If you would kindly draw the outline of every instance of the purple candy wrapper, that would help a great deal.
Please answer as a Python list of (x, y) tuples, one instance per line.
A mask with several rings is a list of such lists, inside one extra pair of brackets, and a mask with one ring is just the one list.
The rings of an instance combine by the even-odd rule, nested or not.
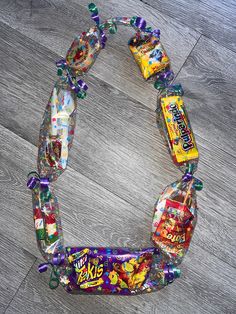
[(158, 249), (154, 248), (140, 249), (140, 250), (121, 248), (73, 247), (66, 247), (67, 257), (67, 263), (56, 268), (55, 275), (58, 271), (60, 282), (68, 292), (81, 294), (85, 293), (106, 294), (118, 294), (125, 295), (136, 294), (144, 291), (149, 292), (163, 288), (168, 282), (168, 277), (164, 271), (167, 264), (165, 259)]

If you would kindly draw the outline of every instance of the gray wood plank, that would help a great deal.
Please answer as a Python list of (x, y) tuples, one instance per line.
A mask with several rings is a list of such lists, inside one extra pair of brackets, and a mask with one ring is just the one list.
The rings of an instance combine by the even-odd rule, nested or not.
[(227, 152), (235, 157), (236, 143), (232, 136), (236, 131), (236, 106), (234, 101), (234, 97), (236, 90), (234, 82), (236, 78), (236, 53), (235, 53), (204, 37), (201, 38), (190, 55), (177, 78), (183, 85), (185, 92), (185, 98), (188, 110), (194, 118), (192, 123), (198, 135), (210, 142), (215, 146)]
[(236, 9), (236, 4), (234, 0), (202, 0), (204, 1), (186, 0), (173, 1), (163, 0), (142, 0), (140, 1), (151, 6), (162, 14), (165, 14), (174, 19), (190, 27), (204, 35), (214, 40), (220, 44), (236, 52), (236, 33), (235, 29)]
[[(84, 31), (93, 24), (87, 9), (88, 1), (71, 1), (59, 0), (45, 1), (41, 0), (31, 1), (1, 0), (0, 16), (0, 20), (24, 34), (54, 51), (59, 55), (64, 55), (69, 47), (74, 37)], [(101, 52), (98, 59), (90, 73), (132, 96), (135, 99), (141, 101), (149, 107), (153, 108), (156, 100), (156, 93), (152, 83), (145, 83), (131, 55), (127, 46), (127, 42), (133, 33), (127, 28), (124, 27), (119, 29), (118, 33), (109, 40), (107, 44), (107, 48)], [(161, 14), (137, 1), (122, 2), (112, 1), (101, 1), (95, 1), (100, 8), (102, 18), (106, 19), (114, 15), (126, 16), (141, 15), (145, 17), (150, 25), (158, 27), (162, 30), (162, 40), (172, 61), (173, 68), (177, 73), (195, 44), (200, 35), (194, 31), (187, 27), (183, 27), (181, 23), (177, 23), (172, 19)]]
[[(79, 121), (74, 145), (71, 155), (70, 163), (71, 167), (90, 179), (135, 207), (134, 211), (138, 216), (147, 209), (152, 209), (154, 203), (164, 186), (176, 180), (180, 175), (173, 165), (163, 144), (158, 130), (155, 125), (155, 113), (149, 109), (107, 84), (91, 77), (89, 81), (90, 87), (89, 97), (82, 103), (78, 111)], [(38, 131), (45, 104), (50, 90), (48, 82), (52, 80), (50, 71), (53, 55), (49, 51), (5, 26), (1, 29), (3, 38), (12, 38), (0, 51), (2, 59), (9, 54), (9, 46), (13, 42), (17, 42), (18, 53), (10, 59), (11, 69), (6, 65), (0, 76), (4, 86), (2, 99), (3, 99), (0, 122), (8, 128), (37, 146)], [(198, 226), (199, 231), (196, 236), (196, 242), (208, 251), (235, 266), (234, 252), (233, 231), (236, 219), (232, 216), (234, 209), (233, 197), (235, 193), (234, 185), (228, 182), (235, 182), (236, 173), (230, 169), (235, 166), (235, 158), (220, 150), (216, 151), (215, 146), (198, 136), (198, 141), (202, 158), (199, 169), (200, 176), (205, 180), (206, 188), (199, 195), (199, 206), (202, 210), (199, 213), (201, 221)], [(144, 219), (146, 231), (141, 227), (142, 232), (136, 235), (140, 241), (145, 239), (145, 233), (149, 233), (152, 213)], [(34, 63), (21, 61), (24, 55), (26, 60), (32, 60), (32, 49), (37, 57)], [(10, 79), (17, 92), (12, 93), (12, 88), (8, 89), (7, 83)], [(19, 84), (16, 77), (25, 77), (24, 81)], [(124, 238), (133, 239), (127, 235), (125, 226), (124, 231)], [(18, 72), (13, 76), (12, 69), (17, 68)], [(28, 167), (28, 171), (35, 169), (31, 161), (32, 168)], [(215, 164), (213, 173), (212, 168), (212, 159)], [(93, 239), (103, 239), (96, 235)], [(7, 143), (7, 151), (11, 150)], [(27, 117), (27, 127), (24, 123)], [(83, 199), (82, 205), (87, 200)], [(62, 199), (63, 204), (67, 203)], [(31, 72), (31, 76), (26, 74)], [(221, 229), (221, 234), (217, 231)], [(222, 206), (224, 210), (222, 215)]]
[[(22, 276), (11, 271), (14, 265), (7, 260), (7, 266), (0, 275), (4, 287), (5, 280), (12, 280), (13, 286), (2, 293), (5, 308), (19, 287), (18, 292), (8, 308), (6, 313), (69, 313), (74, 312), (121, 313), (233, 313), (236, 307), (235, 274), (235, 207), (234, 203), (236, 178), (234, 149), (236, 143), (228, 140), (235, 135), (235, 105), (231, 102), (235, 89), (232, 82), (235, 77), (235, 54), (219, 45), (202, 37), (184, 64), (185, 59), (199, 38), (197, 33), (167, 17), (168, 13), (160, 15), (160, 22), (166, 32), (167, 48), (173, 51), (172, 45), (177, 47), (172, 58), (178, 70), (185, 64), (178, 78), (185, 87), (187, 104), (201, 154), (198, 176), (205, 181), (205, 188), (199, 195), (199, 221), (189, 253), (181, 266), (183, 275), (179, 280), (159, 293), (128, 298), (106, 297), (68, 296), (61, 288), (51, 292), (47, 286), (49, 274), (39, 275), (35, 264), (25, 280), (21, 282), (34, 261), (32, 254), (39, 257), (33, 230), (30, 193), (26, 190), (24, 179), (29, 171), (35, 169), (36, 148), (40, 121), (51, 88), (50, 83), (55, 77), (54, 62), (70, 43), (72, 34), (78, 31), (76, 25), (83, 30), (85, 25), (91, 24), (85, 13), (86, 1), (51, 1), (9, 1), (1, 0), (0, 19), (45, 46), (45, 48), (1, 23), (0, 37), (2, 42), (0, 49), (2, 68), (0, 75), (0, 95), (2, 102), (0, 108), (0, 123), (9, 129), (0, 126), (1, 149), (0, 154), (0, 196), (2, 244), (2, 248), (13, 247), (20, 268), (15, 268)], [(90, 87), (88, 98), (82, 102), (78, 111), (79, 121), (74, 146), (71, 153), (70, 166), (55, 186), (60, 204), (66, 244), (75, 245), (150, 246), (149, 236), (153, 205), (161, 189), (180, 175), (172, 165), (155, 124), (155, 92), (145, 86), (135, 70), (126, 47), (120, 44), (122, 35), (128, 36), (125, 30), (117, 34), (95, 67), (94, 72), (100, 71), (100, 76), (90, 76), (87, 81)], [(115, 15), (134, 12), (145, 17), (150, 14), (154, 25), (159, 12), (139, 2), (109, 1), (105, 4), (98, 0), (103, 17), (107, 17), (109, 10)], [(217, 7), (215, 12), (222, 16), (230, 15), (232, 5), (230, 1), (229, 6)], [(110, 79), (110, 73), (115, 69), (118, 75)], [(63, 26), (63, 31), (58, 42), (59, 31)], [(187, 45), (184, 51), (178, 43)], [(203, 0), (209, 8), (212, 3)], [(176, 34), (173, 40), (173, 26)], [(132, 72), (133, 78), (128, 79)]]
[[(30, 269), (35, 262), (36, 258), (28, 252), (20, 247), (15, 245), (14, 240), (7, 238), (1, 231), (0, 238), (0, 292), (0, 313), (3, 313), (12, 300), (14, 296), (19, 288), (22, 282), (27, 275)], [(11, 228), (11, 224), (8, 220), (8, 227)], [(20, 234), (18, 231), (18, 237)], [(7, 179), (10, 181), (10, 178)], [(2, 214), (2, 208), (1, 211)]]
[(121, 313), (154, 314), (161, 313), (207, 313), (205, 314), (214, 313), (234, 313), (236, 304), (235, 273), (233, 268), (216, 258), (208, 254), (200, 248), (195, 249), (197, 250), (192, 250), (184, 262), (185, 273), (182, 277), (169, 286), (157, 293), (154, 293), (130, 297), (104, 296), (73, 296), (69, 295), (60, 287), (55, 291), (50, 290), (48, 286), (49, 273), (39, 274), (35, 265), (21, 286), (17, 294), (6, 313), (49, 313), (69, 313), (73, 312), (80, 313), (93, 313), (95, 308), (98, 314), (107, 313), (111, 314)]
[[(38, 313), (41, 308), (42, 313), (49, 311), (53, 313), (59, 312), (68, 313), (75, 310), (79, 313), (84, 313), (96, 308), (98, 313), (143, 313), (181, 313), (185, 311), (189, 313), (219, 313), (223, 310), (227, 313), (231, 313), (235, 303), (235, 271), (230, 265), (218, 258), (221, 255), (217, 251), (217, 257), (201, 248), (198, 244), (197, 232), (202, 237), (209, 238), (211, 234), (205, 234), (199, 227), (196, 231), (190, 251), (182, 265), (183, 277), (172, 285), (158, 294), (139, 296), (132, 298), (94, 297), (80, 297), (70, 296), (60, 289), (56, 291), (50, 291), (47, 285), (49, 273), (39, 275), (35, 266), (22, 285), (6, 313)], [(59, 179), (60, 186), (56, 185), (57, 194), (61, 205), (62, 220), (66, 244), (75, 245), (130, 246), (137, 247), (150, 245), (148, 234), (150, 230), (151, 211), (139, 210), (70, 168)], [(2, 212), (1, 218), (2, 230), (6, 237), (12, 238), (18, 247), (28, 250), (34, 255), (39, 256), (35, 241), (31, 209), (31, 197), (22, 180), (35, 161), (31, 156), (36, 155), (36, 147), (4, 128), (0, 126), (1, 142), (2, 148), (1, 152), (0, 165), (2, 175), (0, 181)], [(230, 248), (224, 243), (225, 254), (230, 254)], [(218, 228), (215, 224), (215, 229), (224, 233), (221, 224)], [(205, 224), (207, 219), (202, 219), (198, 226)], [(214, 239), (210, 238), (208, 242), (214, 245)], [(11, 158), (9, 163), (9, 156), (16, 156)], [(232, 232), (228, 227), (227, 232)], [(223, 241), (218, 239), (223, 246)], [(7, 180), (10, 176), (11, 180)]]

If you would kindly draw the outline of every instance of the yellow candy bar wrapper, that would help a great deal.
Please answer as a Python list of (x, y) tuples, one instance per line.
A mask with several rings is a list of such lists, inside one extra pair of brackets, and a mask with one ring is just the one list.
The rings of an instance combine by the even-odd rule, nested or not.
[(143, 40), (139, 40), (135, 37), (131, 39), (129, 46), (130, 50), (139, 66), (144, 79), (147, 79), (156, 74), (165, 68), (171, 63), (160, 41), (154, 44), (153, 43), (152, 39), (148, 39), (148, 41)]
[(191, 126), (187, 116), (184, 104), (182, 97), (178, 96), (170, 96), (161, 98), (160, 103), (161, 109), (165, 124), (168, 137), (168, 142), (172, 157), (175, 163), (179, 166), (184, 163), (199, 159), (199, 155), (198, 151)]

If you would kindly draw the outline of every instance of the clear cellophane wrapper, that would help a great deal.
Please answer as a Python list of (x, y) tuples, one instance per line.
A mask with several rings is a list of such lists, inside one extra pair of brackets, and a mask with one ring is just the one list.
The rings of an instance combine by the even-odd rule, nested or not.
[(40, 130), (38, 156), (38, 170), (40, 177), (49, 178), (50, 181), (55, 181), (66, 169), (68, 161), (68, 154), (72, 144), (76, 122), (77, 96), (63, 80), (59, 79), (54, 86), (48, 103), (45, 110), (42, 124)]
[(59, 213), (59, 207), (57, 199), (53, 190), (51, 186), (46, 189), (42, 189), (39, 184), (35, 189), (32, 190), (33, 210), (33, 216), (34, 220), (37, 243), (40, 251), (42, 255), (47, 261), (51, 261), (54, 254), (59, 253), (64, 251), (64, 242), (62, 230), (61, 221)]
[(190, 181), (186, 182), (182, 179), (167, 186), (159, 198), (155, 206), (152, 228), (152, 240), (157, 247), (167, 256), (170, 262), (176, 265), (181, 263), (189, 247), (197, 221), (197, 211), (196, 192), (194, 188), (194, 179)]
[(66, 262), (60, 266), (54, 267), (54, 273), (67, 292), (74, 294), (85, 294), (89, 293), (96, 294), (114, 294), (127, 295), (138, 294), (144, 292), (149, 292), (161, 289), (174, 280), (178, 275), (175, 269), (171, 268), (168, 264), (167, 258), (156, 248), (138, 249), (119, 248), (85, 247), (66, 247), (67, 257)]

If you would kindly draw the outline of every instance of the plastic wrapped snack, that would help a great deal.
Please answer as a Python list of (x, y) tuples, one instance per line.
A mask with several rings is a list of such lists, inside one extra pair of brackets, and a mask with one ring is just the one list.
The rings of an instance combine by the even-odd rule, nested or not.
[(169, 66), (170, 62), (169, 58), (166, 53), (160, 41), (155, 38), (151, 38), (147, 35), (140, 38), (134, 37), (130, 40), (129, 45), (130, 50), (132, 54), (140, 69), (144, 79), (147, 79)]
[(65, 170), (68, 162), (68, 152), (71, 147), (74, 135), (76, 120), (77, 97), (73, 90), (65, 83), (62, 80), (58, 80), (54, 87), (44, 114), (43, 120), (40, 131), (38, 157), (38, 170), (40, 177), (47, 177), (52, 181), (56, 180), (61, 173)]
[(62, 265), (54, 267), (54, 273), (59, 282), (63, 285), (67, 292), (77, 294), (85, 293), (102, 294), (119, 294), (124, 295), (137, 294), (141, 292), (150, 292), (154, 290), (159, 290), (171, 282), (180, 275), (180, 270), (169, 264), (164, 256), (155, 248), (150, 248), (137, 250), (124, 248), (78, 247), (66, 247), (66, 259)]
[(36, 237), (38, 246), (40, 251), (43, 256), (47, 261), (51, 261), (54, 254), (59, 253), (64, 251), (63, 243), (64, 243), (62, 230), (61, 221), (59, 214), (59, 207), (57, 199), (52, 188), (46, 180), (41, 180), (37, 178), (32, 176), (31, 179), (35, 180), (35, 185), (32, 190), (33, 216), (34, 220)]
[(194, 170), (196, 170), (198, 161), (199, 155), (193, 132), (186, 112), (182, 96), (177, 96), (172, 94), (171, 96), (160, 96), (160, 103), (157, 109), (157, 120), (159, 127), (167, 142), (174, 163), (182, 169), (185, 170), (189, 164), (194, 164)]
[[(27, 186), (32, 192), (34, 226), (38, 247), (45, 261), (37, 267), (41, 273), (51, 266), (50, 288), (55, 289), (60, 283), (69, 294), (105, 294), (132, 295), (159, 290), (171, 283), (180, 276), (180, 271), (177, 267), (181, 262), (189, 247), (197, 219), (197, 213), (196, 190), (202, 190), (203, 183), (192, 175), (197, 168), (198, 152), (194, 137), (185, 109), (182, 97), (183, 91), (181, 84), (173, 84), (174, 74), (170, 67), (170, 61), (160, 41), (160, 30), (149, 27), (144, 19), (138, 16), (111, 18), (102, 23), (95, 3), (90, 3), (88, 7), (95, 26), (75, 38), (70, 47), (65, 57), (56, 62), (58, 79), (54, 86), (48, 103), (45, 110), (40, 130), (37, 163), (38, 172), (29, 172)], [(185, 170), (183, 178), (168, 186), (161, 195), (156, 203), (153, 221), (151, 238), (153, 247), (137, 249), (128, 248), (90, 247), (84, 246), (74, 247), (70, 246), (64, 247), (62, 228), (59, 212), (59, 205), (53, 189), (53, 183), (66, 169), (68, 162), (69, 151), (72, 146), (76, 122), (77, 100), (85, 98), (88, 88), (87, 84), (81, 78), (92, 66), (101, 50), (105, 48), (107, 37), (107, 33), (116, 34), (118, 24), (131, 27), (135, 30), (135, 34), (129, 42), (129, 47), (143, 75), (146, 80), (153, 76), (154, 85), (160, 96), (160, 102), (157, 111), (157, 120), (161, 131), (166, 138), (171, 155), (176, 165)]]
[(194, 183), (196, 179), (193, 178), (188, 181), (184, 181), (184, 179), (179, 180), (168, 186), (166, 188), (161, 195), (158, 200), (155, 207), (154, 216), (152, 226), (152, 239), (154, 243), (169, 259), (173, 264), (180, 264), (186, 253), (189, 247), (190, 243), (197, 220), (197, 207), (195, 186)]
[(95, 61), (101, 49), (101, 45), (99, 39), (99, 32), (97, 27), (93, 27), (87, 32), (83, 32), (80, 36), (76, 37), (68, 51), (66, 57), (66, 61), (68, 66), (73, 70), (76, 75), (79, 75), (83, 73), (88, 71)]

